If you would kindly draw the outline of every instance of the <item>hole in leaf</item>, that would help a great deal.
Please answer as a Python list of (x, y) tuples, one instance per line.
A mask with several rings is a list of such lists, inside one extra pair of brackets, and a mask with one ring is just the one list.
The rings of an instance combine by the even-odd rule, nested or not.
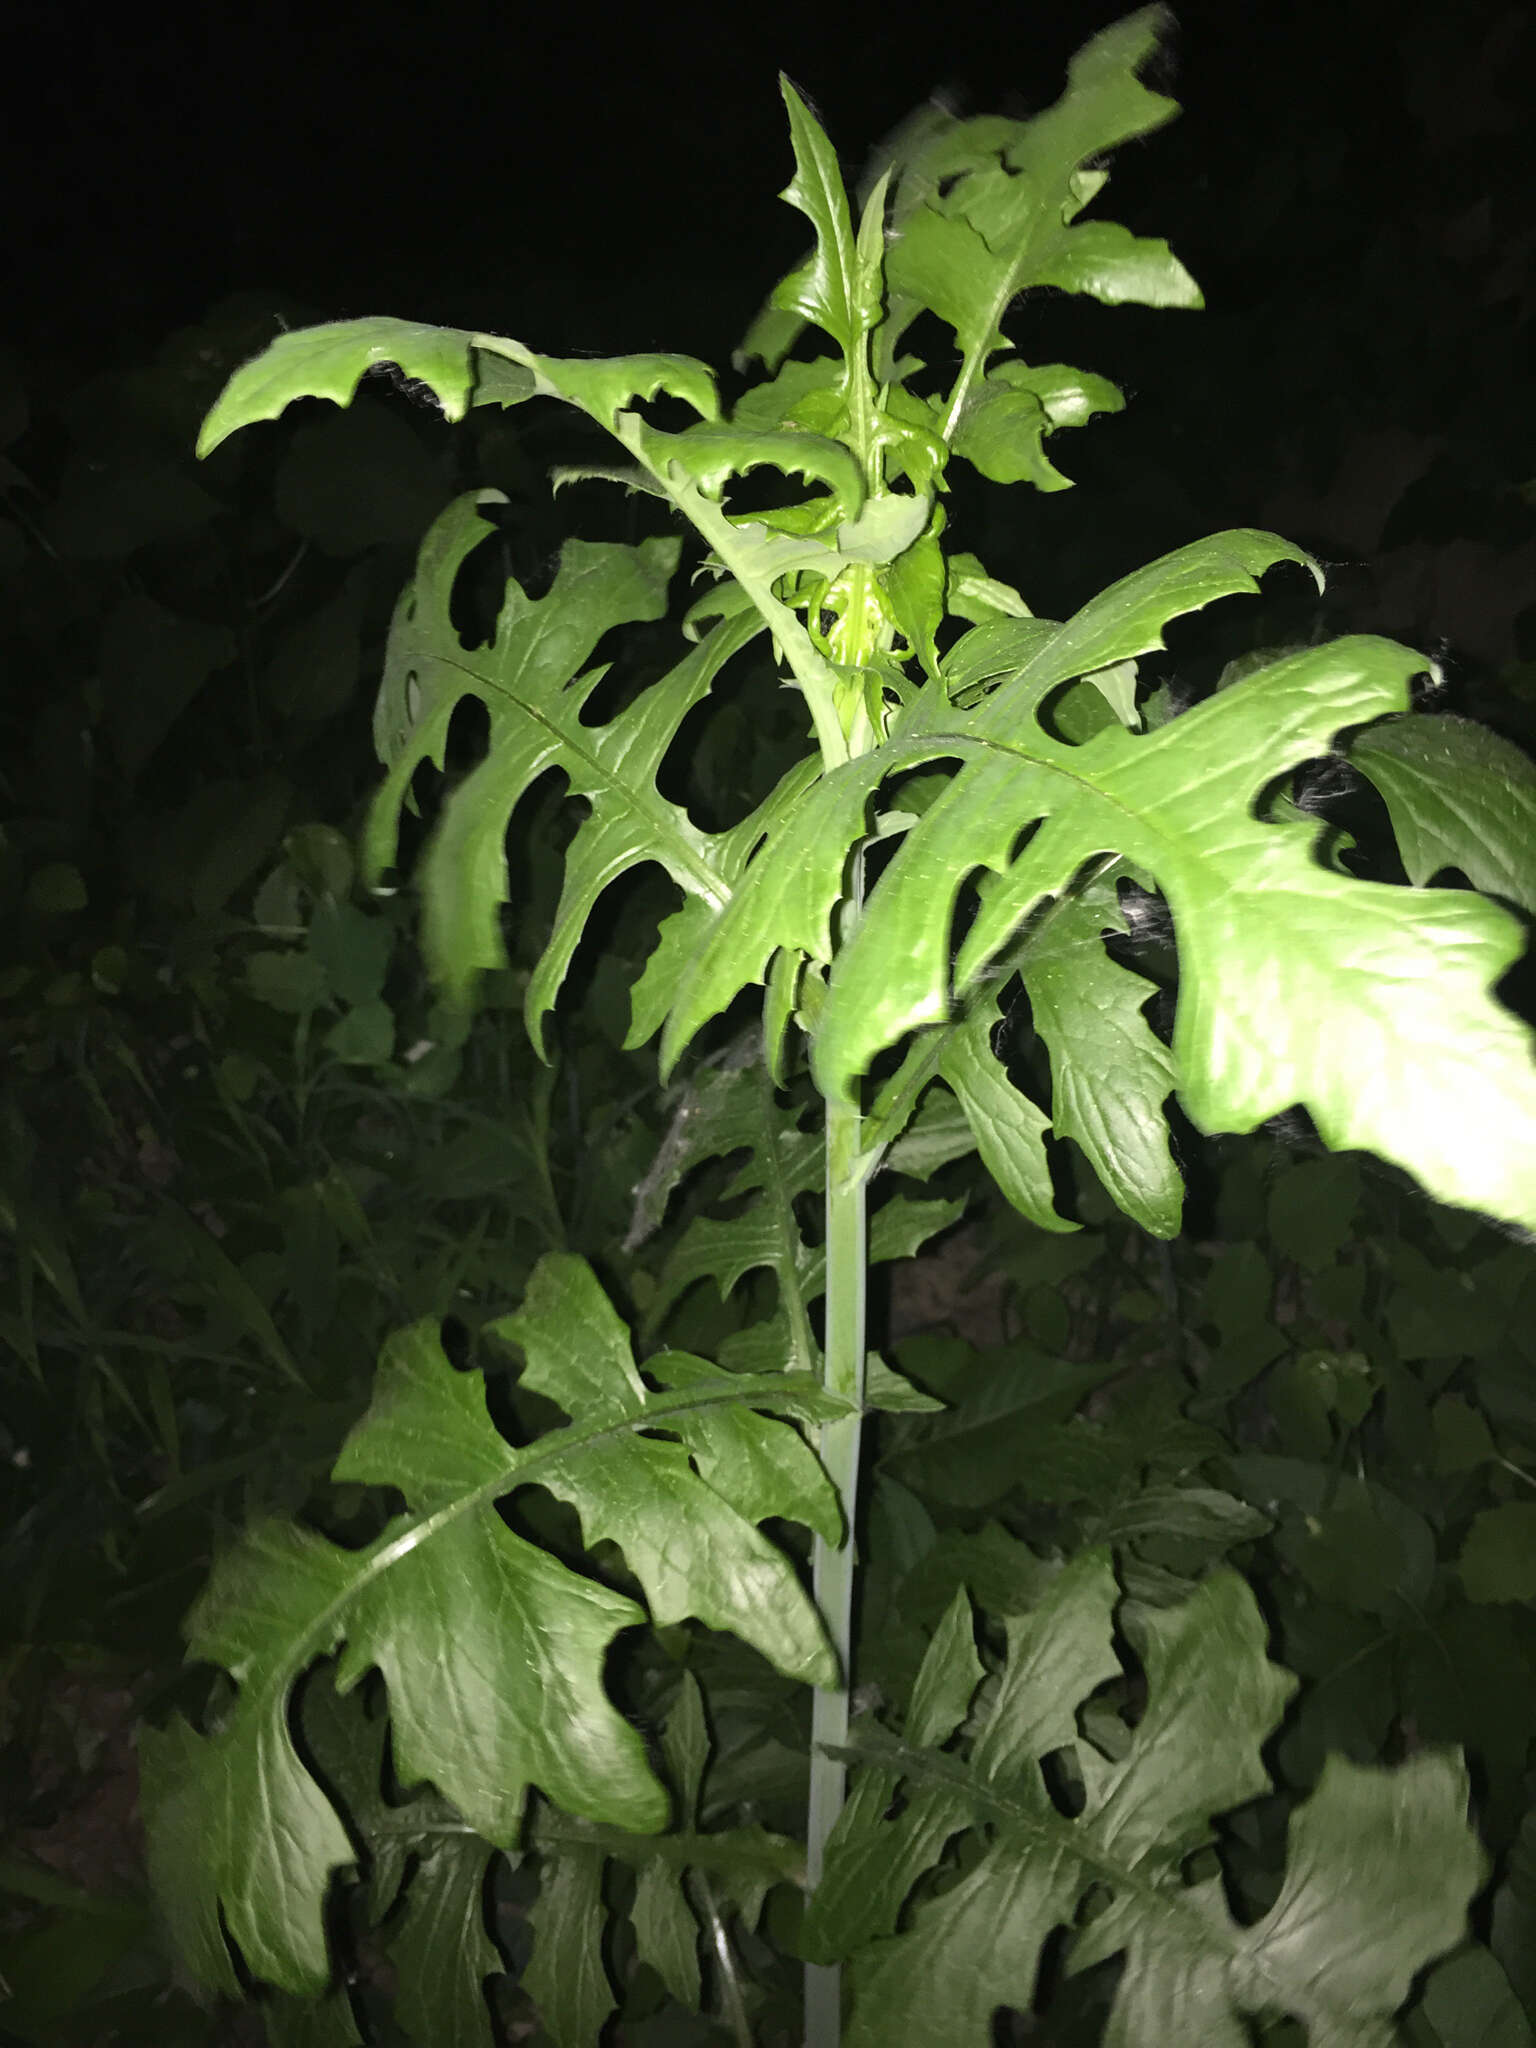
[(1312, 1118), (1303, 1105), (1296, 1104), (1264, 1121), (1259, 1127), (1268, 1137), (1314, 1156), (1325, 1150)]
[(1270, 781), (1257, 793), (1250, 814), (1268, 824), (1301, 818), (1319, 821), (1309, 855), (1316, 864), (1333, 867), (1361, 878), (1403, 886), (1408, 882), (1383, 798), (1339, 753), (1312, 759)]
[[(655, 1706), (655, 1639), (649, 1627), (644, 1625), (622, 1629), (610, 1640), (605, 1657), (602, 1678), (604, 1692), (646, 1740), (655, 1768), (661, 1732)], [(641, 1597), (638, 1583), (625, 1574), (623, 1589)], [(670, 1774), (664, 1765), (657, 1772), (664, 1782), (669, 1782)]]
[[(1045, 821), (1037, 817), (1028, 820), (1016, 834), (1009, 848), (1008, 859), (1011, 865), (1019, 860)], [(1031, 912), (1031, 917), (1041, 915), (1046, 907), (1043, 903), (1037, 910)]]
[(667, 800), (683, 806), (692, 822), (706, 831), (726, 831), (755, 809), (805, 751), (809, 716), (799, 692), (783, 687), (763, 640), (754, 641), (729, 659), (715, 677), (707, 696), (688, 712), (672, 738), (657, 775), (657, 787)]
[(465, 1372), (473, 1369), (471, 1332), (465, 1322), (458, 1316), (450, 1313), (442, 1319), (440, 1326), (440, 1342), (445, 1356), (456, 1371)]
[(534, 779), (517, 802), (509, 818), (504, 839), (509, 894), (499, 911), (501, 931), (510, 963), (531, 967), (549, 936), (562, 884), (563, 855), (576, 826), (566, 807), (567, 778), (563, 770), (551, 766)]
[(179, 1712), (196, 1728), (204, 1732), (216, 1726), (233, 1707), (238, 1690), (233, 1679), (223, 1667), (201, 1660), (188, 1663), (156, 1697), (154, 1712)]
[(563, 1563), (585, 1577), (608, 1577), (593, 1569), (593, 1559), (583, 1543), (580, 1519), (575, 1509), (540, 1485), (528, 1484), (497, 1501), (497, 1512), (504, 1525), (514, 1534)]
[[(333, 1690), (337, 1661), (329, 1657), (311, 1665), (290, 1692), (284, 1709), (289, 1737), (305, 1767), (330, 1798), (361, 1860), (366, 1861), (366, 1843), (357, 1831), (337, 1781), (336, 1765), (339, 1751), (354, 1757), (382, 1709), (384, 1694), (382, 1677), (374, 1669), (344, 1697)], [(380, 1790), (383, 1786), (383, 1759), (381, 1754)]]
[(1065, 745), (1080, 745), (1088, 735), (1087, 725), (1094, 722), (1103, 727), (1117, 721), (1097, 685), (1083, 678), (1067, 681), (1048, 692), (1039, 702), (1036, 718), (1041, 729), (1053, 739)]
[(1012, 1079), (1011, 1064), (1015, 1058), (1022, 1058), (1034, 1034), (1032, 1008), (1022, 979), (1015, 974), (1004, 984), (997, 998), (999, 1015), (990, 1035), (990, 1048)]
[(232, 1962), (241, 2000), (248, 2003), (256, 2000), (262, 1988), (248, 1967), (239, 1944), (232, 1934), (222, 1899), (217, 1903), (217, 1918), (220, 1934)]
[[(904, 812), (914, 817), (922, 817), (944, 793), (961, 765), (959, 757), (939, 757), (908, 773), (893, 777), (881, 788), (879, 805), (882, 816)], [(881, 840), (880, 845), (900, 845), (900, 838), (893, 835), (889, 841)]]
[[(585, 1021), (580, 1029), (590, 1037), (594, 1033), (615, 1047), (627, 1036), (632, 1014), (632, 991), (656, 945), (660, 923), (679, 906), (679, 891), (658, 864), (648, 861), (622, 874), (603, 892), (587, 917), (558, 995), (557, 1015), (564, 1019), (579, 1011)], [(573, 834), (587, 810), (585, 803), (566, 805), (560, 822)], [(548, 926), (540, 924), (536, 938), (541, 945)]]
[(382, 1533), (391, 1519), (406, 1511), (406, 1498), (399, 1488), (388, 1485), (359, 1486), (325, 1481), (313, 1488), (301, 1511), (300, 1519), (341, 1547), (360, 1550)]
[[(1059, 1926), (1053, 1928), (1041, 1945), (1029, 2010), (1031, 2015), (1059, 2014), (1058, 2000), (1065, 1977), (1065, 1965), (1071, 1931)], [(1005, 2010), (994, 2017), (994, 2041), (1000, 2048), (1020, 2038), (1017, 2019), (1005, 2021)], [(1036, 2030), (1032, 2021), (1026, 2023), (1026, 2031), (1033, 2034)]]
[(1172, 915), (1166, 900), (1160, 893), (1146, 889), (1129, 878), (1120, 877), (1116, 886), (1117, 901), (1127, 930), (1123, 935), (1110, 932), (1105, 935), (1105, 946), (1171, 948), (1174, 943), (1174, 929)]
[(1064, 1818), (1075, 1819), (1082, 1813), (1086, 1799), (1085, 1790), (1074, 1747), (1068, 1744), (1040, 1759), (1040, 1770), (1047, 1793), (1056, 1809)]
[(402, 807), (399, 844), (399, 871), (409, 871), (436, 815), (444, 778), (433, 762), (423, 759), (411, 775), (408, 802)]
[(659, 391), (651, 397), (630, 396), (625, 409), (636, 411), (649, 427), (665, 433), (681, 433), (699, 423), (700, 416), (694, 405), (685, 399), (667, 391)]
[(453, 783), (464, 778), (484, 759), (489, 747), (490, 721), (486, 704), (476, 695), (466, 695), (458, 700), (451, 716), (444, 746), (444, 775)]
[(791, 1205), (796, 1223), (804, 1242), (811, 1247), (818, 1247), (824, 1242), (825, 1222), (823, 1203), (819, 1195), (809, 1190), (794, 1196)]
[(1109, 957), (1118, 965), (1153, 983), (1154, 992), (1142, 1006), (1142, 1014), (1153, 1032), (1165, 1044), (1170, 1043), (1175, 1019), (1178, 984), (1178, 959), (1172, 915), (1164, 897), (1122, 877), (1116, 885), (1119, 907), (1127, 928), (1123, 933), (1108, 931), (1101, 940)]
[(1079, 1927), (1091, 1924), (1112, 1902), (1113, 1894), (1110, 1888), (1102, 1883), (1094, 1883), (1089, 1885), (1080, 1898), (1074, 1917), (1074, 1926)]
[(466, 652), (490, 645), (513, 562), (512, 536), (494, 515), (514, 509), (506, 506), (487, 505), (480, 509), (494, 529), (468, 551), (456, 572), (449, 595), (449, 621)]
[(569, 1419), (564, 1410), (546, 1396), (522, 1385), (517, 1375), (521, 1368), (521, 1354), (517, 1352), (514, 1366), (509, 1347), (504, 1352), (500, 1339), (491, 1338), (492, 1359), (485, 1376), (487, 1410), (495, 1427), (510, 1444), (521, 1445), (535, 1440), (540, 1436), (565, 1425)]
[(1495, 996), (1528, 1025), (1536, 1025), (1536, 949), (1528, 944), (1526, 952), (1495, 986)]
[(1080, 1706), (1075, 1717), (1077, 1728), (1084, 1744), (1113, 1763), (1120, 1763), (1128, 1753), (1133, 1730), (1146, 1710), (1146, 1683), (1133, 1653), (1122, 1640), (1118, 1645), (1121, 1657), (1131, 1668), (1127, 1674), (1100, 1687), (1091, 1698)]
[(582, 726), (599, 727), (608, 724), (632, 704), (649, 684), (666, 675), (687, 650), (674, 622), (666, 619), (628, 622), (609, 628), (599, 639), (580, 670), (583, 677), (607, 670), (582, 700), (579, 716)]

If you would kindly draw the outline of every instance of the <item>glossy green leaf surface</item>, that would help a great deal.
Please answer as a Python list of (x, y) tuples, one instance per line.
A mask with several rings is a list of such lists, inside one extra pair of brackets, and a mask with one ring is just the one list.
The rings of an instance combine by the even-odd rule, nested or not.
[[(1517, 926), (1492, 903), (1456, 891), (1405, 891), (1332, 873), (1312, 860), (1310, 824), (1269, 825), (1250, 815), (1255, 793), (1281, 766), (1325, 751), (1338, 728), (1400, 707), (1417, 658), (1383, 641), (1346, 641), (1277, 664), (1146, 739), (1111, 727), (1080, 748), (999, 731), (1013, 690), (1004, 685), (975, 716), (990, 732), (942, 800), (909, 835), (833, 973), (814, 1059), (824, 1086), (845, 1092), (876, 1051), (906, 1029), (942, 1020), (953, 998), (940, 924), (966, 872), (990, 867), (981, 912), (957, 958), (954, 981), (962, 990), (1040, 897), (1065, 887), (1081, 864), (1114, 848), (1153, 875), (1172, 909), (1182, 967), (1172, 1054), (1185, 1107), (1202, 1128), (1243, 1130), (1300, 1101), (1332, 1147), (1371, 1149), (1404, 1165), (1442, 1199), (1480, 1205), (1519, 1221), (1536, 1215), (1530, 1141), (1536, 1138), (1536, 1087), (1525, 1029), (1491, 995), (1523, 944)], [(1166, 739), (1202, 792), (1198, 817), (1183, 802), (1184, 779), (1155, 764)], [(1008, 857), (1023, 818), (1048, 818), (1017, 860)]]

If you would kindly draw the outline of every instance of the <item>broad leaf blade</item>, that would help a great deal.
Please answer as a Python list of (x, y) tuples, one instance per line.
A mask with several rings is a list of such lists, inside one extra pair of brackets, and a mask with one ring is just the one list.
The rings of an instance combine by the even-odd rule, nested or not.
[[(1369, 1149), (1408, 1168), (1433, 1194), (1527, 1224), (1536, 1220), (1536, 1082), (1527, 1030), (1491, 994), (1523, 946), (1521, 929), (1492, 902), (1458, 891), (1417, 891), (1364, 882), (1314, 861), (1312, 821), (1272, 824), (1253, 815), (1256, 797), (1277, 774), (1326, 752), (1339, 730), (1402, 709), (1421, 658), (1386, 641), (1358, 638), (1308, 650), (1257, 673), (1150, 736), (1111, 727), (1076, 748), (1048, 736), (1030, 716), (1040, 689), (1061, 677), (1057, 652), (1046, 648), (977, 710), (943, 749), (965, 761), (949, 788), (907, 835), (832, 972), (812, 1063), (821, 1087), (846, 1094), (877, 1053), (907, 1030), (944, 1020), (1045, 896), (1066, 890), (1086, 862), (1116, 850), (1152, 876), (1171, 907), (1181, 966), (1173, 1061), (1185, 1107), (1202, 1129), (1243, 1131), (1300, 1102), (1334, 1150)], [(946, 938), (960, 884), (979, 866), (990, 871), (951, 981)], [(1107, 639), (1079, 619), (1061, 633), (1096, 659)], [(1010, 858), (1021, 827), (1032, 815), (1045, 821), (1020, 855)], [(1201, 811), (1191, 819), (1186, 791), (1199, 786)], [(803, 873), (796, 884), (809, 902), (816, 878)], [(732, 912), (744, 916), (745, 882)], [(829, 849), (819, 847), (824, 889)]]
[[(573, 1423), (518, 1451), (491, 1424), (481, 1376), (452, 1368), (432, 1321), (397, 1334), (385, 1348), (373, 1402), (336, 1462), (338, 1480), (398, 1487), (409, 1507), (369, 1548), (351, 1552), (289, 1524), (261, 1524), (222, 1560), (188, 1623), (190, 1653), (227, 1671), (240, 1689), (215, 1733), (199, 1737), (182, 1720), (145, 1739), (145, 1796), (154, 1880), (184, 1954), (206, 1982), (233, 1985), (223, 1925), (256, 1973), (287, 1990), (314, 1995), (328, 1978), (321, 1909), (332, 1871), (355, 1855), (335, 1812), (294, 1749), (288, 1723), (290, 1690), (315, 1660), (342, 1649), (336, 1684), (343, 1693), (374, 1668), (386, 1678), (396, 1772), (406, 1785), (430, 1778), (485, 1841), (509, 1847), (520, 1833), (526, 1788), (534, 1783), (571, 1810), (642, 1834), (664, 1826), (669, 1807), (636, 1731), (606, 1698), (602, 1672), (616, 1634), (644, 1619), (635, 1603), (514, 1535), (497, 1512), (498, 1499), (533, 1480), (577, 1504), (591, 1540), (614, 1539), (663, 1620), (695, 1614), (741, 1633), (793, 1675), (825, 1682), (835, 1668), (815, 1610), (793, 1567), (750, 1520), (804, 1510), (822, 1523), (834, 1512), (819, 1464), (782, 1416), (818, 1421), (843, 1410), (805, 1375), (737, 1376), (675, 1357), (676, 1391), (652, 1395), (636, 1373), (622, 1327), (582, 1261), (555, 1257), (536, 1269), (522, 1313), (498, 1327), (526, 1349), (528, 1383), (566, 1409)], [(747, 1513), (715, 1491), (701, 1470), (743, 1481)]]

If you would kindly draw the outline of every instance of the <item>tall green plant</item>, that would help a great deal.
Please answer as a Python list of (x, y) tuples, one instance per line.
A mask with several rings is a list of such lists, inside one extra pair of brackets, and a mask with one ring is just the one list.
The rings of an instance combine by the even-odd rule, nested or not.
[[(1331, 1148), (1373, 1150), (1445, 1200), (1536, 1225), (1536, 1081), (1527, 1031), (1491, 993), (1523, 946), (1518, 922), (1483, 894), (1427, 886), (1444, 867), (1530, 906), (1522, 763), (1476, 729), (1410, 709), (1422, 657), (1380, 638), (1349, 638), (1269, 662), (1179, 717), (1139, 703), (1138, 665), (1170, 623), (1307, 556), (1275, 535), (1242, 529), (1178, 549), (1054, 622), (946, 540), (945, 492), (957, 457), (991, 480), (1062, 488), (1045, 437), (1123, 402), (1102, 378), (1015, 354), (1004, 322), (1032, 288), (1191, 308), (1198, 290), (1167, 246), (1082, 214), (1106, 183), (1103, 155), (1176, 111), (1138, 79), (1163, 22), (1149, 9), (1092, 40), (1057, 104), (1031, 121), (927, 115), (901, 132), (855, 220), (825, 134), (785, 84), (796, 171), (785, 195), (813, 227), (812, 254), (778, 286), (742, 353), (765, 373), (728, 414), (707, 366), (675, 355), (560, 361), (503, 337), (373, 318), (286, 334), (232, 380), (203, 427), (202, 452), (305, 395), (349, 405), (365, 372), (388, 362), (457, 419), (471, 406), (560, 399), (619, 444), (605, 476), (671, 506), (706, 548), (681, 660), (614, 710), (595, 653), (611, 631), (665, 616), (681, 542), (567, 543), (545, 596), (509, 581), (489, 646), (466, 648), (451, 599), (497, 493), (465, 496), (434, 524), (395, 615), (374, 727), (385, 774), (364, 839), (369, 874), (386, 876), (422, 766), (442, 767), (463, 706), (483, 714), (485, 751), (443, 801), (418, 868), (424, 952), (445, 1000), (470, 1005), (479, 974), (505, 965), (508, 818), (550, 770), (580, 804), (557, 911), (525, 998), (535, 1046), (603, 892), (654, 863), (678, 892), (632, 995), (631, 1047), (659, 1034), (663, 1079), (703, 1040), (641, 1202), (651, 1216), (702, 1161), (745, 1154), (724, 1218), (697, 1219), (657, 1275), (648, 1337), (693, 1281), (771, 1274), (777, 1305), (710, 1360), (670, 1347), (641, 1354), (589, 1263), (562, 1252), (543, 1259), (518, 1310), (484, 1332), (520, 1354), (520, 1442), (491, 1419), (481, 1378), (455, 1370), (435, 1320), (396, 1334), (334, 1474), (404, 1499), (379, 1540), (351, 1551), (290, 1523), (261, 1525), (222, 1561), (188, 1622), (191, 1651), (233, 1680), (205, 1733), (179, 1720), (143, 1744), (153, 1875), (188, 1962), (211, 1985), (236, 1988), (231, 1941), (257, 1978), (311, 1999), (331, 1980), (322, 1911), (334, 1872), (365, 1862), (364, 1918), (395, 1903), (401, 2021), (424, 2041), (485, 2039), (483, 1892), (492, 1851), (538, 1866), (524, 1983), (561, 2048), (595, 2041), (615, 2003), (602, 1949), (607, 1916), (677, 2001), (698, 2010), (707, 1933), (716, 2010), (741, 2042), (756, 2025), (739, 1942), (784, 1877), (807, 1886), (805, 2037), (829, 2048), (844, 2024), (841, 1964), (852, 1960), (851, 2041), (986, 2042), (996, 2006), (1031, 2004), (1046, 1938), (1075, 1927), (1068, 1968), (1122, 1959), (1106, 2039), (1242, 2041), (1246, 2014), (1292, 2014), (1316, 2042), (1386, 2042), (1415, 1972), (1457, 1942), (1481, 1869), (1458, 1758), (1430, 1751), (1385, 1774), (1334, 1759), (1293, 1821), (1284, 1881), (1252, 1925), (1233, 1919), (1212, 1850), (1214, 1818), (1268, 1788), (1260, 1753), (1290, 1696), (1246, 1582), (1228, 1570), (1192, 1575), (1164, 1605), (1123, 1599), (1108, 1549), (1039, 1563), (1026, 1612), (981, 1641), (963, 1589), (932, 1639), (899, 1729), (849, 1723), (860, 1428), (868, 1408), (934, 1405), (865, 1350), (868, 1265), (911, 1253), (956, 1211), (899, 1195), (865, 1211), (882, 1166), (919, 1179), (971, 1147), (1025, 1218), (1064, 1233), (1047, 1141), (1071, 1138), (1121, 1211), (1157, 1238), (1178, 1233), (1182, 1192), (1164, 1113), (1171, 1092), (1201, 1129), (1243, 1131), (1299, 1103)], [(657, 1757), (607, 1683), (620, 1637), (689, 1620), (740, 1636), (786, 1678), (816, 1686), (806, 1852), (754, 1825), (710, 1826), (708, 1701), (687, 1674), (656, 1693)], [(707, 831), (661, 788), (690, 713), (764, 632), (807, 709), (816, 745), (735, 825)], [(1411, 887), (1361, 879), (1275, 787), (1333, 750), (1346, 751), (1392, 814)], [(1176, 929), (1180, 986), (1171, 1045), (1142, 1014), (1152, 986), (1104, 945), (1127, 931), (1121, 882), (1162, 895)], [(1049, 1071), (1050, 1112), (1022, 1092), (996, 1046), (1000, 999), (1021, 988)], [(759, 468), (804, 482), (760, 510), (732, 505), (730, 487)], [(576, 1512), (581, 1569), (560, 1520), (501, 1511), (536, 1487)], [(943, 375), (903, 349), (920, 315), (954, 336)], [(340, 1991), (303, 2022), (333, 2040), (356, 2038)], [(801, 1575), (770, 1519), (813, 1532), (812, 1592)], [(382, 1673), (397, 1799), (383, 1792), (384, 1723), (361, 1680)], [(726, 1035), (757, 1004), (756, 1049)]]

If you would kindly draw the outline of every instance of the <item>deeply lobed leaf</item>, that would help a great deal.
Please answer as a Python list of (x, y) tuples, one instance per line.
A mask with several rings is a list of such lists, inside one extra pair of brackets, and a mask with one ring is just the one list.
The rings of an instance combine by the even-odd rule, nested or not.
[[(1466, 1819), (1467, 1777), (1458, 1759), (1426, 1752), (1392, 1773), (1334, 1761), (1293, 1819), (1286, 1877), (1273, 1907), (1250, 1928), (1233, 1921), (1219, 1877), (1190, 1884), (1182, 1872), (1191, 1852), (1211, 1842), (1213, 1818), (1269, 1789), (1260, 1754), (1295, 1683), (1264, 1657), (1265, 1626), (1246, 1584), (1229, 1572), (1206, 1579), (1183, 1607), (1129, 1611), (1124, 1618), (1146, 1678), (1146, 1705), (1115, 1762), (1081, 1734), (1083, 1705), (1122, 1669), (1113, 1642), (1118, 1591), (1107, 1552), (1087, 1552), (1063, 1568), (1035, 1610), (1008, 1625), (1008, 1654), (994, 1702), (963, 1757), (921, 1748), (953, 1731), (980, 1677), (970, 1633), (954, 1612), (935, 1637), (913, 1695), (913, 1724), (904, 1743), (870, 1743), (862, 1776), (830, 1842), (826, 1876), (807, 1917), (810, 1952), (853, 1957), (852, 2048), (899, 2036), (917, 2048), (956, 2048), (989, 2042), (997, 2007), (1029, 2008), (1044, 1943), (1055, 1929), (1078, 1925), (1066, 1965), (1071, 1972), (1124, 1953), (1106, 2038), (1124, 2048), (1164, 2048), (1172, 2040), (1242, 2044), (1245, 2014), (1286, 2012), (1306, 2021), (1313, 2041), (1382, 2040), (1417, 1971), (1459, 1941), (1485, 1861)], [(980, 1830), (962, 1878), (935, 1893), (921, 1882), (954, 1836)], [(1069, 1758), (1083, 1801), (1071, 1818), (1052, 1800), (1042, 1768)], [(1440, 1876), (1432, 1892), (1418, 1878), (1431, 1864)], [(923, 1702), (948, 1700), (938, 1717)]]
[(526, 1381), (572, 1415), (570, 1426), (517, 1450), (491, 1424), (479, 1375), (455, 1372), (430, 1321), (398, 1334), (385, 1348), (373, 1402), (336, 1461), (337, 1479), (399, 1488), (409, 1508), (368, 1548), (351, 1552), (291, 1524), (261, 1524), (223, 1559), (188, 1622), (190, 1653), (228, 1671), (238, 1693), (216, 1730), (199, 1736), (181, 1719), (144, 1739), (154, 1878), (187, 1958), (208, 1983), (234, 1988), (220, 1917), (254, 1972), (289, 1990), (315, 1992), (328, 1976), (320, 1912), (331, 1872), (355, 1855), (336, 1812), (292, 1745), (288, 1695), (315, 1659), (340, 1652), (336, 1687), (344, 1693), (376, 1667), (387, 1683), (396, 1775), (405, 1786), (431, 1779), (485, 1841), (507, 1847), (517, 1836), (530, 1783), (573, 1813), (644, 1833), (665, 1825), (669, 1801), (650, 1771), (641, 1738), (605, 1696), (602, 1671), (616, 1634), (645, 1618), (634, 1601), (564, 1565), (509, 1529), (496, 1502), (533, 1480), (576, 1506), (590, 1542), (616, 1541), (660, 1622), (693, 1615), (738, 1632), (794, 1677), (825, 1682), (834, 1669), (820, 1623), (790, 1561), (761, 1535), (755, 1520), (785, 1514), (835, 1529), (838, 1509), (817, 1460), (783, 1416), (819, 1420), (843, 1411), (805, 1376), (737, 1376), (677, 1353), (657, 1361), (673, 1392), (650, 1393), (634, 1368), (623, 1327), (582, 1260), (555, 1254), (537, 1268), (521, 1312), (495, 1329), (526, 1352)]

